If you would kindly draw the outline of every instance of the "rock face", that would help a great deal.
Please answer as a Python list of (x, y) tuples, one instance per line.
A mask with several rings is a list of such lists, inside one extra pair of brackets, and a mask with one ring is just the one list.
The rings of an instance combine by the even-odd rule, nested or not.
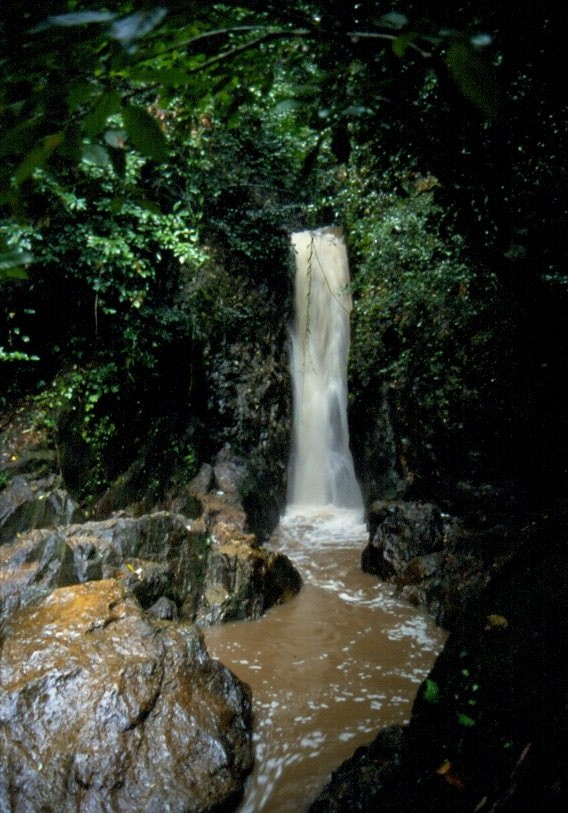
[(444, 544), (442, 519), (439, 509), (435, 505), (407, 502), (376, 501), (371, 507), (369, 514), (370, 543), (363, 553), (362, 562), (364, 570), (375, 574), (384, 579), (403, 574), (409, 563), (418, 558), (441, 550)]
[(328, 784), (309, 809), (309, 813), (340, 813), (370, 810), (376, 798), (394, 780), (399, 778), (399, 762), (404, 730), (402, 726), (393, 725), (382, 730), (370, 745), (358, 748), (354, 755), (343, 763), (338, 770), (334, 771)]
[(0, 547), (0, 565), (3, 575), (0, 585), (0, 617), (7, 617), (19, 607), (34, 603), (57, 587), (96, 580), (114, 578), (131, 590), (145, 610), (164, 598), (174, 603), (173, 613), (183, 619), (211, 623), (232, 619), (257, 617), (269, 607), (297, 591), (302, 583), (291, 563), (274, 553), (250, 547), (251, 537), (229, 520), (224, 503), (216, 515), (212, 507), (204, 520), (192, 520), (167, 512), (157, 512), (137, 518), (118, 516), (104, 521), (31, 531)]
[(78, 506), (61, 486), (56, 475), (38, 479), (31, 479), (20, 476), (14, 477), (8, 486), (0, 494), (0, 543), (10, 540), (18, 533), (27, 530), (68, 524), (77, 516)]
[(442, 514), (437, 506), (427, 503), (396, 501), (376, 501), (371, 507), (369, 514), (370, 541), (362, 554), (362, 569), (396, 584), (402, 596), (412, 603), (426, 607), (440, 625), (450, 629), (487, 584), (493, 568), (509, 558), (516, 544), (515, 529), (499, 524), (489, 528), (464, 528), (461, 523)]
[(204, 578), (204, 586), (197, 614), (197, 621), (201, 624), (214, 624), (235, 619), (258, 618), (273, 605), (292, 597), (301, 589), (302, 581), (298, 572), (287, 557), (257, 547), (256, 537), (246, 531), (246, 517), (240, 505), (232, 503), (230, 493), (218, 496), (214, 493), (200, 496), (203, 506), (203, 519), (208, 529), (210, 546)]
[(208, 657), (200, 632), (193, 626), (149, 619), (126, 588), (113, 579), (54, 590), (41, 604), (17, 611), (4, 625), (2, 633), (0, 715), (0, 810), (18, 813), (46, 810), (71, 813), (78, 810), (123, 813), (209, 811), (235, 798), (252, 763), (250, 691), (224, 667)]

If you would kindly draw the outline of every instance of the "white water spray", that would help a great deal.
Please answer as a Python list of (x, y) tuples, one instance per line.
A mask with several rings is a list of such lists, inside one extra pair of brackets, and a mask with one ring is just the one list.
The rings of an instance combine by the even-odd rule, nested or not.
[(354, 472), (347, 422), (347, 364), (350, 338), (349, 321), (351, 306), (347, 252), (341, 229), (325, 228), (317, 230), (293, 233), (291, 239), (296, 261), (295, 305), (296, 318), (291, 334), (291, 368), (294, 398), (293, 434), (288, 507), (329, 505), (362, 510), (362, 497)]

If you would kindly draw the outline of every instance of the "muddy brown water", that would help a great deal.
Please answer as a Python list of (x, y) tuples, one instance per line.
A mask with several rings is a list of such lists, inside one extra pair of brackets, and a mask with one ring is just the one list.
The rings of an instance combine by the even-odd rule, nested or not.
[(206, 643), (212, 656), (222, 661), (253, 688), (255, 767), (248, 780), (245, 795), (238, 813), (305, 811), (329, 779), (330, 773), (360, 746), (371, 741), (381, 727), (407, 721), (417, 689), (431, 667), (447, 636), (426, 614), (398, 598), (391, 587), (360, 571), (360, 557), (367, 538), (366, 529), (353, 511), (333, 509), (288, 512), (270, 542), (270, 546), (287, 554), (301, 573), (305, 583), (300, 593), (288, 603), (272, 609), (259, 621), (236, 622), (206, 630)]

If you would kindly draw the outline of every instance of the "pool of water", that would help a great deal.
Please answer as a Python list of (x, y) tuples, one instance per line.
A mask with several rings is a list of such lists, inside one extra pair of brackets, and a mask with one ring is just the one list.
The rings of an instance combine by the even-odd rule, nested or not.
[(447, 635), (427, 614), (395, 596), (394, 589), (360, 570), (360, 557), (367, 538), (367, 530), (355, 511), (328, 508), (289, 510), (270, 540), (270, 547), (287, 554), (301, 573), (305, 584), (299, 594), (288, 603), (272, 608), (261, 620), (230, 623), (205, 630), (208, 650), (252, 687), (254, 702), (255, 767), (249, 779), (239, 813), (305, 811), (329, 778), (330, 773), (362, 744), (368, 743), (382, 726), (407, 721), (418, 686), (428, 672)]

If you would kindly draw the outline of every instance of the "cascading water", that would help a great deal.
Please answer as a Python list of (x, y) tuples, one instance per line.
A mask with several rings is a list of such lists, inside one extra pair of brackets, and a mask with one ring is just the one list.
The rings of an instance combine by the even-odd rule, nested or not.
[(346, 247), (341, 231), (335, 227), (294, 233), (291, 239), (296, 261), (295, 299), (296, 319), (291, 335), (291, 369), (294, 393), (293, 435), (288, 506), (322, 506), (327, 504), (362, 510), (362, 496), (355, 477), (349, 442), (347, 419), (347, 364), (349, 351), (351, 299), (349, 288), (349, 270)]
[(205, 631), (208, 649), (253, 688), (256, 760), (239, 812), (249, 813), (297, 813), (306, 809), (333, 769), (382, 726), (407, 721), (413, 696), (445, 637), (429, 618), (394, 595), (392, 589), (360, 570), (361, 553), (368, 536), (363, 517), (361, 494), (354, 473), (347, 428), (347, 365), (351, 303), (346, 248), (340, 230), (329, 228), (292, 234), (292, 244), (296, 254), (296, 321), (291, 334), (291, 363), (294, 392), (294, 434), (287, 510), (268, 545), (290, 557), (301, 573), (305, 584), (299, 594), (284, 605), (273, 607), (261, 620), (212, 627)]

